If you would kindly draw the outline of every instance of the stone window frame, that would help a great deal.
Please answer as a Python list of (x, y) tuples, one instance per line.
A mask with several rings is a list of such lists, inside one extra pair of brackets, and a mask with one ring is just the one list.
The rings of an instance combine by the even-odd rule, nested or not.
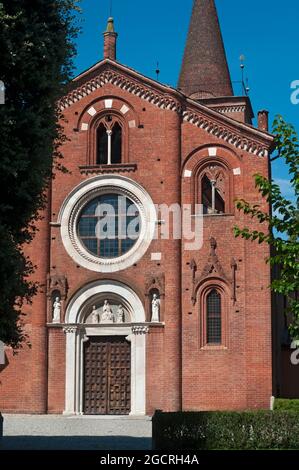
[[(91, 271), (105, 273), (119, 272), (132, 266), (142, 258), (148, 249), (154, 237), (155, 233), (157, 216), (155, 206), (151, 197), (144, 188), (135, 181), (120, 175), (99, 175), (82, 182), (72, 190), (63, 203), (59, 213), (58, 219), (61, 229), (61, 236), (64, 247), (69, 255), (75, 263)], [(93, 255), (87, 251), (81, 243), (77, 231), (77, 227), (78, 219), (83, 208), (89, 201), (101, 194), (108, 193), (114, 192), (129, 198), (135, 203), (139, 210), (141, 221), (141, 228), (139, 238), (135, 244), (128, 252), (117, 258), (101, 258)]]
[[(107, 259), (114, 257), (119, 257), (123, 255), (127, 252), (132, 249), (135, 242), (130, 247), (126, 248), (126, 244), (129, 238), (119, 238), (117, 231), (115, 238), (113, 238), (112, 242), (118, 241), (117, 245), (117, 249), (118, 253), (113, 256), (111, 254), (111, 249), (104, 243), (96, 238), (96, 234), (91, 227), (91, 231), (88, 226), (88, 230), (84, 233), (77, 233), (80, 242), (88, 252), (95, 256), (100, 257)], [(130, 201), (132, 210), (133, 204), (133, 200), (126, 198), (126, 206), (124, 212), (120, 213), (120, 209), (117, 202), (117, 210), (113, 215), (113, 222), (111, 223), (118, 224), (121, 217), (125, 217), (127, 208), (127, 202)], [(80, 227), (80, 221), (86, 219), (95, 221), (99, 221), (99, 215), (94, 214), (86, 213), (85, 209), (88, 207), (88, 203), (81, 211), (78, 221)], [(96, 241), (97, 246), (96, 248), (97, 254), (90, 248), (86, 244), (86, 240), (91, 240)], [(114, 190), (111, 196), (117, 200), (121, 194), (119, 194)], [(96, 197), (95, 199), (91, 199), (90, 203), (93, 203), (97, 198), (99, 205), (106, 204)], [(134, 206), (136, 210), (134, 218), (139, 216), (139, 212), (138, 207)], [(99, 194), (99, 198), (107, 195), (106, 191), (102, 192), (104, 193)], [(104, 252), (104, 254), (100, 255), (101, 248)], [(136, 233), (136, 242), (139, 237)], [(77, 231), (81, 232), (78, 227)]]

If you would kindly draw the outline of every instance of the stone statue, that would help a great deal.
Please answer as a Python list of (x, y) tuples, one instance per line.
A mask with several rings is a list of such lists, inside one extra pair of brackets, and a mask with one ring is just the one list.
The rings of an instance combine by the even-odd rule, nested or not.
[(114, 323), (114, 317), (113, 312), (109, 303), (108, 300), (105, 300), (104, 302), (103, 311), (101, 317), (101, 323)]
[(91, 316), (91, 323), (94, 324), (99, 324), (100, 322), (100, 316), (96, 308), (96, 306), (93, 306), (93, 308)]
[(153, 294), (152, 305), (152, 315), (151, 322), (159, 322), (160, 320), (160, 300), (157, 295), (158, 294)]
[(119, 324), (124, 323), (125, 313), (123, 308), (122, 305), (119, 305), (116, 316), (116, 324), (117, 322)]
[(60, 297), (56, 297), (54, 302), (53, 305), (53, 318), (52, 322), (55, 323), (60, 323), (61, 307)]

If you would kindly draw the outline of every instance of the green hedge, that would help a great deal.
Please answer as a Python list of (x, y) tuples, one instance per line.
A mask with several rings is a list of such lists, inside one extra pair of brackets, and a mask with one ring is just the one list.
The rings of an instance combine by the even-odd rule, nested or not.
[(202, 412), (168, 413), (157, 411), (153, 418), (153, 441), (155, 450), (241, 450), (284, 449), (299, 449), (299, 413), (294, 411), (278, 411), (274, 412), (268, 411), (246, 412)]
[(299, 400), (297, 399), (275, 399), (274, 406), (274, 410), (291, 410), (299, 412)]

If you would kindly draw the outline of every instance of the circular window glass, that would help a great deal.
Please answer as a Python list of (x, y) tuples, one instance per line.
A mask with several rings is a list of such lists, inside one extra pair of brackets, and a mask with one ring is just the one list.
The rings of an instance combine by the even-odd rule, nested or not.
[(139, 238), (140, 230), (140, 216), (139, 211), (135, 203), (127, 197), (119, 194), (102, 194), (88, 202), (79, 215), (77, 231), (78, 236), (82, 244), (89, 252), (98, 257), (103, 258), (116, 258), (121, 256), (128, 252), (135, 244)]

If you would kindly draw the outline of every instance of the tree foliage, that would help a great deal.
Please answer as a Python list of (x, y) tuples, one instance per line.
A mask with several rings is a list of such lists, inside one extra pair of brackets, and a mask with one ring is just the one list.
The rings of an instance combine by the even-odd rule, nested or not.
[[(275, 136), (275, 148), (272, 160), (281, 159), (288, 165), (291, 185), (294, 191), (294, 201), (283, 196), (280, 187), (272, 181), (258, 174), (254, 175), (256, 186), (262, 197), (271, 204), (272, 210), (270, 214), (262, 210), (260, 205), (252, 205), (244, 200), (237, 200), (237, 208), (245, 214), (263, 224), (261, 231), (235, 227), (235, 236), (241, 236), (245, 239), (261, 243), (265, 242), (273, 247), (272, 255), (268, 261), (273, 266), (278, 266), (278, 277), (273, 280), (271, 287), (274, 292), (286, 296), (293, 321), (290, 326), (290, 332), (293, 339), (299, 339), (299, 302), (298, 298), (299, 286), (299, 245), (298, 241), (299, 229), (299, 141), (295, 128), (290, 124), (286, 123), (281, 116), (276, 116), (273, 125), (273, 132)], [(265, 223), (269, 230), (264, 230)]]
[(64, 94), (66, 85), (71, 78), (75, 51), (74, 40), (78, 30), (76, 23), (77, 0), (0, 0), (0, 79), (5, 83), (5, 104), (0, 106), (0, 339), (14, 348), (19, 347), (24, 339), (22, 328), (22, 302), (30, 300), (39, 287), (29, 280), (34, 268), (24, 254), (23, 247), (33, 239), (36, 230), (35, 225), (39, 212), (45, 205), (45, 190), (51, 178), (53, 160), (55, 165), (61, 168), (59, 148), (65, 139), (62, 128), (58, 125), (59, 113), (56, 105), (58, 98)]

